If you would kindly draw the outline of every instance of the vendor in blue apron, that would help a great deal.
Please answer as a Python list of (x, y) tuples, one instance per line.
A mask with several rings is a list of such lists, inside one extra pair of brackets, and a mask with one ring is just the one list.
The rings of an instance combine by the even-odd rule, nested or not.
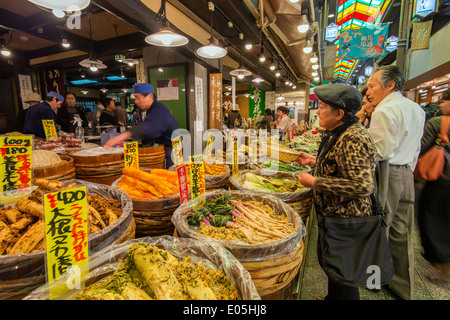
[(127, 131), (117, 136), (112, 138), (105, 143), (104, 147), (109, 148), (114, 146), (121, 142), (131, 138), (136, 141), (141, 140), (144, 145), (154, 142), (165, 146), (166, 169), (173, 165), (171, 156), (172, 150), (172, 144), (171, 137), (173, 131), (179, 128), (177, 123), (170, 110), (156, 99), (154, 93), (154, 88), (152, 85), (145, 83), (137, 83), (133, 85), (133, 93), (135, 97), (135, 104), (140, 110), (142, 112), (146, 114), (144, 121), (133, 127)]

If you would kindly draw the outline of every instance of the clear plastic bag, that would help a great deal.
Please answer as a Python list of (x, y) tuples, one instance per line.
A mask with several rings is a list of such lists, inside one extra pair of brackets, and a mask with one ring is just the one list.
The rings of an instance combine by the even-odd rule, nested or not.
[[(120, 262), (126, 259), (127, 255), (127, 251), (133, 244), (141, 242), (164, 249), (179, 259), (183, 259), (190, 255), (192, 263), (203, 263), (205, 267), (216, 270), (219, 269), (227, 276), (238, 291), (240, 297), (244, 300), (260, 300), (260, 297), (252, 281), (249, 273), (235, 257), (227, 250), (212, 241), (200, 241), (193, 239), (176, 238), (168, 236), (160, 237), (149, 237), (131, 240), (121, 244), (111, 246), (90, 257), (90, 273), (81, 282), (87, 285), (94, 283), (109, 275), (118, 268)], [(48, 283), (31, 292), (24, 300), (43, 300), (48, 299)], [(67, 300), (71, 300), (75, 299), (77, 294), (81, 293), (82, 288), (72, 290), (59, 299)]]
[[(45, 280), (45, 250), (33, 253), (17, 255), (0, 255), (0, 299), (6, 299), (31, 290), (42, 284)], [(133, 208), (132, 202), (129, 196), (122, 191), (106, 185), (92, 183), (81, 180), (73, 179), (62, 182), (65, 186), (71, 183), (77, 183), (78, 186), (86, 186), (89, 194), (97, 194), (109, 199), (117, 199), (121, 201), (122, 209), (122, 214), (114, 223), (98, 232), (89, 235), (89, 247), (90, 255), (107, 247), (121, 239), (127, 232), (132, 225), (133, 221), (133, 216), (132, 212)]]
[[(231, 171), (230, 166), (226, 165), (224, 165), (226, 168), (226, 172), (216, 175), (211, 175), (205, 174), (205, 179), (206, 189), (215, 189), (224, 187), (228, 183), (231, 176)], [(174, 165), (167, 169), (171, 171), (176, 171), (176, 166)], [(189, 165), (187, 162), (185, 165)]]
[(245, 173), (249, 172), (258, 175), (266, 175), (269, 177), (282, 178), (297, 179), (296, 175), (289, 174), (289, 173), (259, 170), (245, 170), (241, 172), (239, 176), (231, 176), (230, 181), (231, 186), (235, 189), (244, 191), (251, 192), (262, 195), (273, 195), (287, 203), (293, 203), (298, 202), (311, 195), (312, 189), (305, 187), (292, 192), (273, 192), (269, 190), (256, 190), (245, 187), (241, 182), (242, 177)]
[[(190, 201), (180, 206), (174, 213), (172, 217), (172, 222), (175, 226), (180, 237), (187, 238), (191, 238), (205, 241), (206, 240), (216, 241), (227, 249), (241, 262), (250, 262), (270, 260), (281, 257), (292, 251), (306, 234), (306, 229), (300, 217), (291, 206), (288, 205), (278, 198), (272, 195), (260, 195), (252, 192), (234, 191), (228, 191), (223, 189), (206, 193), (198, 198)], [(200, 227), (188, 225), (187, 216), (191, 211), (192, 208), (198, 205), (203, 201), (207, 202), (213, 199), (216, 199), (224, 195), (229, 195), (243, 201), (257, 201), (270, 206), (276, 213), (286, 215), (294, 227), (293, 232), (283, 239), (255, 244), (249, 244), (242, 241), (234, 240), (227, 241), (223, 240), (217, 240), (199, 233)]]

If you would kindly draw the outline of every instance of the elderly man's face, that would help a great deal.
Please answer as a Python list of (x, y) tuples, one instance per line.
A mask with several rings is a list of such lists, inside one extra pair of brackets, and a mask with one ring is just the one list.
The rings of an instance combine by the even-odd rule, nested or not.
[(385, 88), (384, 89), (379, 79), (380, 75), (381, 77), (381, 72), (379, 71), (374, 73), (373, 73), (369, 79), (367, 85), (368, 85), (368, 89), (366, 95), (369, 102), (375, 107), (388, 95), (393, 91), (395, 84), (393, 81)]
[(62, 101), (60, 101), (55, 97), (53, 97), (52, 101), (49, 102), (50, 106), (55, 110), (60, 108), (62, 103)]

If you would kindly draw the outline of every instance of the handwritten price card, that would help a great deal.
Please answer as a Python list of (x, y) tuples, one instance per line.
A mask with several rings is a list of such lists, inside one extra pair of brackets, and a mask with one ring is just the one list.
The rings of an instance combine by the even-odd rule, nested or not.
[(238, 168), (239, 164), (238, 163), (238, 141), (235, 139), (233, 142), (233, 155), (232, 170), (233, 175), (237, 176), (238, 174), (239, 169)]
[(47, 140), (58, 139), (57, 131), (56, 128), (54, 120), (42, 120), (43, 125), (45, 133), (46, 138)]
[(138, 146), (138, 142), (129, 142), (124, 144), (124, 155), (125, 167), (132, 167), (138, 169), (139, 169), (139, 165)]
[(205, 193), (205, 172), (203, 162), (203, 155), (197, 155), (195, 156), (191, 156), (191, 199), (194, 199)]
[(27, 196), (31, 191), (31, 176), (32, 172), (31, 168), (32, 156), (32, 149), (33, 137), (22, 135), (20, 136), (0, 136), (0, 153), (1, 157), (0, 162), (0, 188), (0, 203), (2, 204), (17, 200), (22, 197)]
[(183, 156), (182, 147), (181, 136), (178, 137), (172, 140), (172, 150), (174, 161), (175, 166), (177, 166), (177, 167), (183, 164)]
[(79, 284), (79, 280), (89, 272), (87, 267), (89, 262), (88, 257), (88, 222), (87, 197), (86, 186), (44, 194), (45, 227), (46, 259), (47, 278), (49, 285), (49, 291), (50, 299), (56, 299), (63, 294), (74, 288), (72, 281), (74, 275), (76, 275), (75, 283)]
[(181, 205), (188, 201), (189, 201), (189, 194), (188, 181), (186, 169), (186, 165), (182, 165), (182, 166), (177, 167), (178, 180), (179, 184), (180, 200)]

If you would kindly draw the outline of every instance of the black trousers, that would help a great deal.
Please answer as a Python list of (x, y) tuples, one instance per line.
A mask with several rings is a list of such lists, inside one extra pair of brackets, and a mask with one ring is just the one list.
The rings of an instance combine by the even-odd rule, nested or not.
[(360, 300), (359, 289), (360, 288), (355, 287), (347, 286), (339, 284), (328, 278), (328, 294), (325, 298), (325, 300)]

